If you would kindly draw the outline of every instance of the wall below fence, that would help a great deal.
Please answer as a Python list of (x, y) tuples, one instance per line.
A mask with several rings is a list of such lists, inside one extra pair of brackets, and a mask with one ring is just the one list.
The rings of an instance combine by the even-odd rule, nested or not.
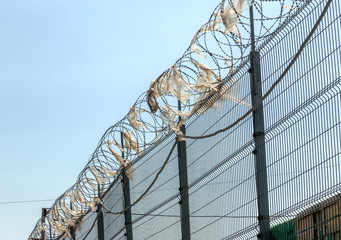
[[(339, 201), (341, 190), (341, 54), (341, 7), (339, 1), (333, 1), (325, 17), (300, 57), (283, 80), (264, 102), (266, 164), (270, 216), (269, 217), (274, 239), (281, 239), (280, 235), (298, 237), (298, 226), (319, 223), (322, 229), (311, 229), (310, 236), (322, 233), (327, 235), (327, 228), (331, 226), (328, 221), (340, 225), (340, 203), (329, 213), (325, 210), (316, 216), (321, 203)], [(190, 215), (190, 239), (256, 239), (259, 232), (255, 173), (253, 129), (252, 115), (250, 115), (230, 130), (210, 138), (186, 141), (189, 203)], [(133, 239), (181, 239), (181, 224), (179, 182), (178, 153), (174, 151), (168, 164), (151, 190), (132, 210)], [(283, 71), (316, 21), (324, 6), (324, 1), (313, 1), (308, 6), (271, 39), (258, 46), (261, 60), (261, 73), (263, 93), (267, 91)], [(205, 135), (226, 127), (248, 111), (249, 106), (226, 100), (219, 103), (220, 109), (211, 109), (190, 119), (186, 126), (187, 134), (191, 136)], [(170, 135), (134, 163), (136, 174), (134, 180), (130, 181), (130, 192), (131, 202), (135, 201), (151, 183), (169, 153), (174, 141), (174, 135)], [(104, 240), (126, 239), (124, 214), (117, 214), (104, 213)], [(238, 94), (245, 102), (251, 105), (249, 64), (245, 63), (234, 75), (240, 90)], [(104, 205), (112, 211), (121, 211), (124, 207), (122, 183), (117, 180), (106, 195)], [(82, 240), (89, 230), (98, 214), (92, 212), (86, 215), (80, 227), (76, 232), (76, 240)], [(98, 239), (97, 222), (86, 240)], [(340, 236), (340, 228), (335, 227), (332, 231), (333, 236)], [(302, 212), (312, 218), (304, 224)]]

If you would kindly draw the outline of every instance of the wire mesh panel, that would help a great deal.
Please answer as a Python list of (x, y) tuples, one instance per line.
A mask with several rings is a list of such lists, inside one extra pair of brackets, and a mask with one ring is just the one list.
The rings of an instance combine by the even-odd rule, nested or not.
[[(86, 237), (86, 239), (89, 240), (94, 240), (98, 239), (97, 224), (97, 222), (95, 222), (97, 218), (97, 213), (95, 212), (91, 212), (86, 215), (85, 215), (84, 219), (80, 225), (77, 229), (75, 233), (75, 236), (76, 240), (82, 240)], [(86, 236), (88, 234), (87, 238)], [(94, 223), (94, 227), (93, 225)], [(91, 228), (91, 232), (90, 230)]]
[[(180, 220), (178, 203), (179, 199), (179, 188), (178, 165), (177, 154), (175, 150), (171, 156), (169, 161), (162, 173), (158, 178), (154, 185), (148, 193), (132, 210), (133, 227), (134, 239), (163, 239), (162, 236), (167, 236), (167, 239), (175, 239), (180, 238), (181, 229), (180, 228)], [(143, 158), (137, 160), (134, 164), (136, 170), (136, 174), (133, 181), (130, 182), (131, 188), (130, 192), (131, 196), (131, 201), (134, 202), (150, 185), (166, 159), (175, 141), (174, 136), (169, 136), (160, 144), (147, 153)]]
[[(161, 209), (157, 210), (152, 214), (148, 214), (141, 222), (136, 224), (134, 230), (134, 238), (139, 239), (181, 239), (181, 233), (180, 222), (178, 201), (173, 201), (172, 204), (168, 204)], [(135, 234), (140, 233), (139, 236)]]
[[(340, 168), (341, 158), (340, 154), (341, 146), (340, 138), (341, 134), (341, 114), (340, 107), (341, 73), (340, 64), (341, 60), (340, 1), (333, 1), (331, 7), (312, 38), (303, 51), (301, 56), (272, 94), (264, 103), (265, 122), (266, 126), (265, 135), (266, 141), (268, 181), (271, 225), (276, 226), (284, 223), (287, 227), (294, 224), (297, 214), (310, 207), (341, 192), (341, 173)], [(275, 43), (266, 45), (261, 50), (261, 61), (263, 84), (263, 89), (267, 90), (287, 65), (303, 40), (316, 21), (324, 6), (323, 0), (311, 3), (302, 13), (291, 21), (287, 27), (274, 39)], [(314, 239), (313, 235), (309, 235), (309, 239)]]
[[(253, 147), (252, 132), (252, 120), (249, 116), (248, 118), (230, 130), (211, 138), (196, 140), (187, 140), (188, 166), (188, 172), (190, 188), (191, 236), (192, 239), (221, 239), (225, 237), (234, 235), (248, 227), (256, 228), (257, 222), (257, 209), (254, 173), (254, 162), (252, 154)], [(240, 91), (238, 93), (239, 97), (244, 100), (246, 104), (242, 105), (230, 101), (222, 102), (219, 109), (210, 109), (187, 126), (187, 134), (196, 136), (216, 131), (234, 122), (237, 117), (245, 113), (250, 107), (250, 98), (248, 89), (249, 83), (249, 79), (247, 71), (248, 67), (246, 66), (236, 74), (239, 80), (234, 83), (239, 86)]]
[[(104, 211), (104, 235), (105, 239), (111, 239), (115, 236), (119, 235), (120, 231), (121, 232), (125, 225), (125, 221), (124, 214), (111, 214)], [(122, 186), (121, 181), (117, 180), (115, 183), (111, 188), (109, 192), (106, 194), (106, 198), (104, 202), (104, 206), (108, 209), (113, 212), (118, 212), (123, 210), (124, 208), (124, 203)]]

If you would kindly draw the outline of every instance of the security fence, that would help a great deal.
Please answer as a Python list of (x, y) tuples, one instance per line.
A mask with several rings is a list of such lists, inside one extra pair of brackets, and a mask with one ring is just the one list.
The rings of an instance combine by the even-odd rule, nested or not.
[[(181, 130), (187, 141), (179, 141), (179, 136), (171, 131), (153, 144), (141, 155), (132, 160), (135, 172), (134, 180), (129, 179), (123, 168), (102, 196), (96, 211), (88, 211), (71, 230), (71, 237), (77, 240), (160, 239), (340, 239), (341, 223), (341, 66), (341, 1), (332, 1), (325, 15), (293, 65), (289, 66), (305, 40), (320, 17), (328, 1), (306, 1), (279, 25), (271, 35), (255, 41), (253, 50), (252, 41), (248, 49), (251, 53), (235, 67), (229, 78), (239, 102), (211, 95), (189, 118)], [(44, 239), (71, 238), (64, 235), (50, 234)], [(246, 115), (260, 100), (260, 104), (250, 114)], [(281, 81), (276, 82), (286, 70), (285, 75)], [(264, 101), (261, 97), (269, 92)], [(218, 134), (211, 134), (226, 128)]]

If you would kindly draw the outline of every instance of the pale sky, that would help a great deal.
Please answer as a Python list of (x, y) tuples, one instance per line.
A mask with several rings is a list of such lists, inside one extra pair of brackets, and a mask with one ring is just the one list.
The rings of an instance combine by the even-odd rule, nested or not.
[(1, 156), (0, 193), (0, 239), (12, 240), (27, 239), (41, 215), (41, 208), (51, 206), (53, 201), (30, 203), (5, 203), (8, 202), (55, 199), (74, 183), (79, 173), (84, 167), (102, 135), (108, 127), (114, 124), (128, 113), (130, 107), (142, 92), (147, 90), (151, 81), (175, 62), (189, 45), (194, 34), (208, 19), (215, 7), (221, 1), (125, 1), (120, 3), (106, 0), (97, 2), (85, 0), (80, 1), (52, 0), (0, 0), (0, 150)]

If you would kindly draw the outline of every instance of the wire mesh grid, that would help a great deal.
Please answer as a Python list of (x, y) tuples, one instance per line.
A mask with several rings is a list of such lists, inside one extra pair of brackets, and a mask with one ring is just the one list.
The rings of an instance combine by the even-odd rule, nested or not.
[[(59, 214), (64, 216), (65, 198), (69, 200), (75, 191), (82, 206), (101, 203), (110, 211), (119, 212), (125, 209), (121, 180), (123, 175), (116, 170), (133, 165), (134, 171), (129, 173), (130, 183), (131, 202), (139, 202), (131, 209), (134, 239), (181, 239), (181, 224), (179, 182), (178, 153), (174, 150), (163, 170), (163, 161), (169, 153), (176, 136), (172, 131), (179, 135), (179, 130), (175, 125), (178, 116), (186, 120), (186, 131), (188, 136), (199, 136), (217, 131), (233, 123), (250, 109), (251, 105), (249, 53), (251, 49), (249, 15), (246, 10), (252, 4), (254, 11), (256, 48), (260, 53), (261, 72), (263, 92), (267, 92), (289, 64), (322, 12), (327, 1), (234, 1), (223, 1), (214, 11), (209, 20), (197, 33), (193, 39), (190, 47), (174, 66), (161, 75), (151, 86), (154, 95), (149, 91), (141, 96), (125, 118), (105, 133), (86, 168), (80, 175), (79, 179), (87, 178), (80, 195), (77, 191), (80, 181), (58, 200)], [(340, 92), (341, 86), (340, 3), (332, 0), (332, 5), (300, 56), (283, 79), (264, 102), (266, 164), (271, 234), (273, 239), (291, 238), (308, 239), (327, 237), (340, 238), (341, 186), (340, 168), (341, 136)], [(218, 135), (204, 139), (187, 139), (186, 143), (191, 239), (257, 239), (259, 233), (256, 182), (252, 115), (248, 115), (234, 127)], [(104, 239), (126, 239), (124, 213), (114, 214), (104, 210)], [(79, 224), (75, 239), (82, 239), (89, 232), (87, 239), (98, 239), (96, 212), (88, 212)], [(161, 87), (165, 79), (177, 78), (181, 75), (197, 93), (188, 97), (185, 92), (189, 89), (180, 81), (177, 86), (184, 95), (180, 96), (173, 91), (157, 97), (162, 91)], [(207, 82), (193, 83), (206, 74), (227, 85), (227, 96), (220, 93), (215, 97), (219, 85), (215, 84), (203, 87)], [(111, 147), (121, 150), (126, 160), (120, 164), (119, 157), (110, 155)], [(41, 236), (40, 220), (31, 236)], [(228, 10), (236, 12), (235, 18), (222, 17)], [(153, 183), (154, 184), (140, 201), (139, 196)], [(155, 183), (153, 179), (161, 168), (162, 173)], [(97, 197), (95, 190), (107, 189)], [(155, 116), (144, 110), (149, 108), (151, 112), (160, 111)], [(180, 110), (175, 110), (178, 101), (182, 102)], [(115, 176), (107, 181), (100, 177)], [(222, 23), (223, 31), (215, 27)], [(205, 64), (217, 67), (208, 69)], [(81, 194), (87, 199), (82, 203)], [(172, 94), (176, 101), (170, 99)]]

